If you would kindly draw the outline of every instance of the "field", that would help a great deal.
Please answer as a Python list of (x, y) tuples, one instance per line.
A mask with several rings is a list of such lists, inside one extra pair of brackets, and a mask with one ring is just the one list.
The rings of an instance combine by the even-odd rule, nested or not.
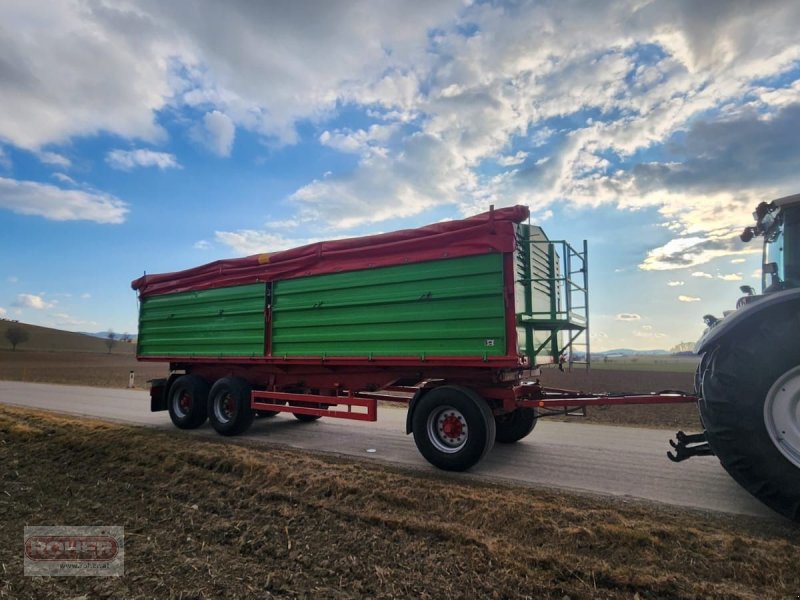
[[(560, 598), (794, 598), (800, 591), (800, 547), (796, 543), (797, 528), (748, 518), (701, 513), (655, 505), (469, 481), (439, 473), (431, 476), (344, 459), (212, 440), (4, 407), (0, 409), (0, 552), (2, 598), (88, 597), (163, 598)], [(22, 577), (22, 526), (53, 523), (122, 525), (125, 529), (125, 576), (120, 578)]]
[(133, 353), (81, 352), (55, 352), (20, 350), (14, 351), (0, 350), (0, 380), (8, 380), (119, 388), (128, 386), (130, 371), (134, 371), (135, 388), (147, 389), (147, 380), (166, 376), (168, 372), (168, 365), (161, 363), (138, 363)]

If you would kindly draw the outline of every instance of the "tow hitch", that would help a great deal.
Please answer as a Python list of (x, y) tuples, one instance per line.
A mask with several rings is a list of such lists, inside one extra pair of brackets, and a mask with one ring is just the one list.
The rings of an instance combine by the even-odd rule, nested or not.
[(714, 454), (706, 438), (705, 432), (696, 434), (686, 434), (682, 431), (677, 431), (676, 436), (677, 442), (670, 440), (669, 442), (675, 452), (667, 451), (668, 458), (674, 462), (680, 462), (695, 456), (710, 456)]

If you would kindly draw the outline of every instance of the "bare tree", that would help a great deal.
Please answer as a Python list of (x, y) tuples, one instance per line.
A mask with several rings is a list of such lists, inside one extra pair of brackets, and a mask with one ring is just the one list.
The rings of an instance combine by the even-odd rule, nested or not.
[(106, 336), (105, 342), (109, 355), (116, 344), (117, 339), (116, 338), (116, 334), (110, 328)]
[(27, 342), (29, 339), (29, 332), (21, 326), (13, 325), (8, 327), (5, 333), (5, 337), (12, 346), (12, 350), (16, 351), (16, 346), (21, 343)]
[(680, 343), (671, 348), (670, 352), (675, 353), (683, 353), (692, 352), (694, 348), (695, 344), (692, 342), (680, 342)]

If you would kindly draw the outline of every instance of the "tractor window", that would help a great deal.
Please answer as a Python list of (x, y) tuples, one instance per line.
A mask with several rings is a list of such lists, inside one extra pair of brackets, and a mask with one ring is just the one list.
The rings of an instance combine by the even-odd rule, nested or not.
[(770, 230), (765, 237), (765, 244), (763, 284), (764, 291), (776, 291), (780, 289), (800, 287), (800, 205), (789, 209), (782, 210), (775, 227)]
[(762, 287), (765, 292), (776, 291), (780, 288), (784, 280), (784, 260), (783, 262), (784, 231), (782, 219), (765, 235), (764, 263)]
[(793, 288), (800, 287), (800, 206), (794, 206), (788, 209), (784, 209), (783, 245), (783, 280), (787, 288)]

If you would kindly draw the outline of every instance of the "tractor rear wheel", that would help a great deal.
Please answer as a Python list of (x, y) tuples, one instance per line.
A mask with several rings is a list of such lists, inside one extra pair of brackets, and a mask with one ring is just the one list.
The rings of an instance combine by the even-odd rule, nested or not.
[(796, 307), (784, 306), (774, 310), (766, 317), (744, 325), (735, 338), (725, 340), (708, 355), (699, 385), (703, 395), (699, 405), (709, 444), (725, 469), (741, 485), (770, 508), (795, 521), (800, 521), (800, 365), (800, 314)]
[(414, 439), (418, 449), (425, 459), (433, 465), (441, 469), (451, 471), (463, 471), (477, 464), (494, 444), (496, 432), (495, 420), (486, 401), (473, 391), (467, 388), (456, 386), (442, 386), (431, 390), (420, 399), (412, 414), (412, 427)]
[(536, 425), (538, 418), (538, 411), (534, 408), (519, 408), (511, 412), (495, 416), (496, 430), (496, 441), (500, 443), (513, 443), (518, 441), (530, 434)]

